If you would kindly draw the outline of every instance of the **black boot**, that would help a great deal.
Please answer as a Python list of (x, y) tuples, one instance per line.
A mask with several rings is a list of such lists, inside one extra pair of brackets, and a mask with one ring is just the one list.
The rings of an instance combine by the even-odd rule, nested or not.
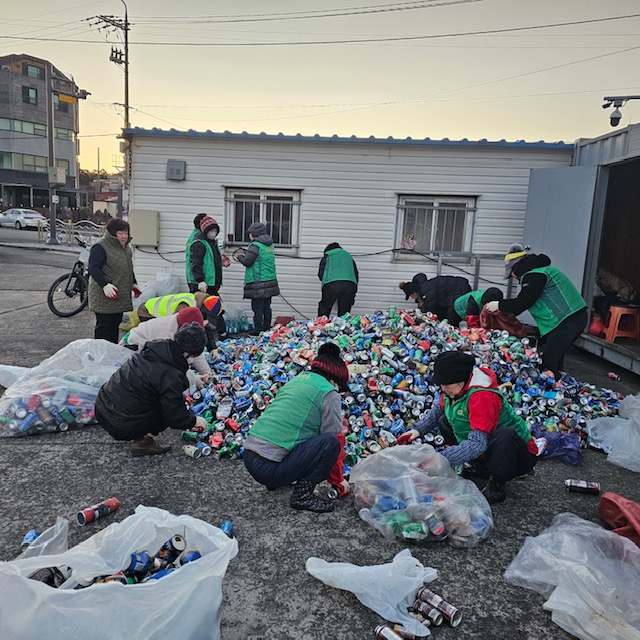
[(314, 494), (315, 485), (306, 480), (302, 479), (297, 482), (293, 490), (290, 501), (290, 506), (295, 509), (302, 510), (306, 510), (318, 513), (323, 513), (333, 511), (334, 507), (334, 503), (330, 501), (322, 499)]
[(466, 479), (477, 478), (484, 479), (488, 479), (491, 475), (487, 468), (482, 462), (483, 461), (474, 460), (469, 463), (465, 463), (465, 467), (460, 475)]
[(492, 476), (491, 476), (488, 481), (482, 492), (490, 505), (502, 502), (506, 499), (505, 483), (497, 480)]

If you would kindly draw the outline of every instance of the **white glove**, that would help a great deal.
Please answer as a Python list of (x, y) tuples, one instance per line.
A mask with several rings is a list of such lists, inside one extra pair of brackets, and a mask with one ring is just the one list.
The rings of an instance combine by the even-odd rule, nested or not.
[(490, 301), (484, 305), (484, 309), (488, 311), (489, 312), (494, 312), (499, 311), (499, 302), (497, 301)]
[(108, 283), (103, 287), (103, 291), (106, 297), (110, 299), (115, 299), (117, 296), (118, 292), (118, 288), (113, 285), (114, 284)]
[(203, 282), (198, 283), (198, 290), (201, 292), (206, 293), (208, 288), (206, 282), (203, 281)]
[(195, 425), (196, 427), (200, 427), (206, 429), (208, 425), (207, 421), (202, 417), (198, 416), (195, 421)]

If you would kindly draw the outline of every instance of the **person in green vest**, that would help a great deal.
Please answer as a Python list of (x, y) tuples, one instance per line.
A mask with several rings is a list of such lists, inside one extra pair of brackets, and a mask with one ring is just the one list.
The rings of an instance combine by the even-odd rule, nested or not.
[(191, 232), (187, 240), (185, 250), (186, 257), (185, 255), (186, 278), (190, 293), (193, 293), (198, 290), (198, 283), (193, 275), (191, 265), (191, 248), (196, 238), (200, 233), (200, 222), (208, 215), (204, 213), (200, 213), (195, 216), (193, 220), (194, 228)]
[(542, 359), (542, 368), (549, 370), (559, 379), (564, 367), (564, 356), (574, 341), (587, 326), (588, 316), (586, 303), (574, 285), (562, 271), (551, 264), (550, 258), (544, 254), (528, 254), (529, 247), (513, 243), (505, 257), (505, 278), (512, 278), (520, 282), (521, 289), (517, 297), (513, 299), (487, 303), (484, 308), (491, 312), (501, 311), (518, 315), (528, 310), (536, 321), (540, 334), (545, 340)]
[(133, 268), (132, 253), (129, 244), (131, 240), (129, 223), (121, 219), (112, 219), (107, 223), (105, 234), (91, 247), (88, 268), (89, 275), (88, 296), (88, 307), (96, 316), (94, 338), (117, 343), (119, 336), (119, 326), (122, 320), (122, 314), (133, 309), (131, 295), (138, 297), (142, 294), (137, 285)]
[(505, 484), (512, 479), (530, 473), (536, 465), (538, 450), (526, 423), (514, 410), (498, 389), (498, 382), (495, 374), (490, 368), (476, 367), (474, 356), (460, 351), (447, 351), (438, 355), (434, 362), (433, 382), (441, 387), (442, 393), (439, 400), (412, 428), (397, 439), (398, 445), (407, 444), (427, 433), (438, 429), (449, 446), (442, 453), (452, 466), (466, 465), (463, 476), (489, 478), (482, 492), (490, 504), (502, 502), (506, 497)]
[(295, 484), (290, 500), (291, 508), (321, 513), (332, 511), (335, 504), (314, 494), (315, 485), (326, 480), (336, 488), (340, 497), (349, 494), (349, 484), (344, 478), (345, 438), (339, 392), (348, 392), (349, 370), (340, 356), (340, 348), (334, 343), (327, 342), (320, 346), (317, 357), (310, 363), (310, 370), (305, 370), (280, 388), (274, 400), (252, 426), (245, 441), (243, 461), (251, 477), (270, 490)]
[(480, 328), (480, 316), (483, 306), (490, 301), (498, 301), (503, 298), (503, 294), (501, 290), (495, 287), (490, 288), (481, 290), (474, 290), (464, 294), (457, 298), (454, 302), (454, 310), (459, 318), (458, 323), (465, 320), (469, 328)]
[(271, 300), (280, 293), (276, 273), (274, 244), (272, 238), (267, 232), (266, 224), (259, 222), (254, 222), (248, 229), (250, 243), (246, 251), (238, 253), (237, 259), (246, 269), (245, 273), (243, 298), (250, 299), (254, 318), (255, 333), (268, 330), (271, 326), (272, 319)]
[(327, 245), (319, 265), (318, 276), (322, 284), (322, 296), (318, 308), (318, 316), (330, 316), (333, 305), (338, 302), (338, 315), (342, 316), (346, 313), (350, 312), (355, 300), (358, 286), (359, 276), (357, 266), (351, 255), (336, 242)]

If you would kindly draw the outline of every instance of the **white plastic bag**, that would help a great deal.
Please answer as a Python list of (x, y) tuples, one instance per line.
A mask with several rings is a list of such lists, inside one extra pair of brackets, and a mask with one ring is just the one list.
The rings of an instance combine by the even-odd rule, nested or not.
[(535, 537), (527, 537), (523, 546), (505, 572), (505, 578), (513, 584), (534, 590), (549, 598), (543, 607), (552, 612), (552, 620), (566, 631), (584, 640), (640, 640), (640, 549), (629, 540), (570, 513), (562, 513), (555, 517), (550, 527)]
[[(64, 553), (17, 560), (0, 564), (0, 638), (29, 638), (44, 637), (63, 640), (108, 640), (119, 638), (147, 640), (189, 638), (218, 640), (223, 577), (229, 562), (238, 552), (237, 540), (229, 538), (218, 528), (186, 515), (175, 516), (164, 510), (139, 506), (134, 514), (119, 523), (115, 523)], [(56, 589), (26, 577), (40, 568), (63, 565), (72, 568), (72, 577), (83, 580), (119, 572), (127, 563), (132, 552), (147, 548), (153, 553), (176, 532), (186, 538), (188, 548), (198, 549), (203, 557), (189, 563), (162, 579), (134, 585), (116, 583), (96, 584), (81, 590)]]
[(452, 469), (448, 461), (428, 444), (387, 448), (357, 463), (352, 470), (350, 480), (353, 484), (354, 502), (361, 518), (373, 526), (386, 537), (421, 540), (448, 540), (453, 546), (471, 548), (489, 536), (493, 529), (491, 507), (475, 484), (458, 476)]
[(68, 549), (68, 533), (69, 521), (62, 517), (58, 516), (54, 525), (41, 533), (27, 548), (27, 549), (18, 556), (18, 559), (30, 558), (34, 557), (65, 553)]
[(640, 412), (637, 407), (637, 402), (632, 396), (628, 396), (620, 403), (620, 416), (626, 413), (626, 417), (602, 417), (587, 421), (587, 428), (590, 438), (593, 442), (602, 446), (605, 451), (609, 454), (607, 460), (612, 463), (633, 471), (640, 472)]
[(352, 592), (360, 602), (390, 622), (400, 623), (416, 635), (421, 637), (429, 635), (429, 630), (417, 620), (408, 615), (408, 608), (413, 604), (417, 592), (423, 585), (436, 579), (438, 574), (435, 569), (423, 566), (421, 562), (414, 558), (409, 550), (405, 549), (397, 554), (391, 563), (371, 566), (359, 566), (349, 563), (330, 563), (316, 557), (310, 557), (306, 563), (306, 569), (314, 577), (330, 586)]

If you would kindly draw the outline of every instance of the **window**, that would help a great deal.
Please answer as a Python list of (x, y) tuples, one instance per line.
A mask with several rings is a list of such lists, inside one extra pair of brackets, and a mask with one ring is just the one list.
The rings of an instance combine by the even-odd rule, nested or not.
[(68, 176), (69, 172), (70, 164), (68, 160), (62, 159), (56, 159), (56, 167), (60, 169), (64, 169)]
[(0, 151), (0, 169), (12, 169), (12, 154), (8, 152), (4, 152)]
[(37, 96), (37, 89), (30, 87), (26, 86), (22, 86), (22, 102), (28, 104), (37, 105), (38, 101)]
[(298, 225), (300, 201), (300, 192), (287, 191), (237, 190), (228, 190), (226, 201), (227, 205), (227, 229), (229, 229), (229, 240), (235, 242), (248, 242), (248, 228), (255, 222), (262, 222), (266, 224), (268, 233), (272, 236), (275, 245), (284, 246), (296, 246), (298, 239)]
[(45, 76), (45, 72), (44, 68), (43, 68), (25, 63), (22, 64), (23, 75), (32, 78), (36, 79), (43, 80)]
[(69, 113), (69, 103), (64, 101), (60, 101), (58, 93), (53, 95), (54, 105), (54, 109), (63, 113)]
[(47, 171), (48, 160), (46, 156), (36, 156), (28, 154), (14, 154), (14, 168), (18, 170), (46, 173)]
[(0, 118), (0, 130), (9, 131), (11, 131), (12, 127), (11, 124), (11, 120), (7, 118)]
[(466, 198), (442, 196), (407, 196), (399, 196), (398, 211), (398, 237), (395, 245), (421, 252), (437, 251), (456, 252), (470, 251), (475, 213), (475, 198)]
[(75, 141), (75, 131), (64, 128), (57, 128), (57, 126), (55, 130), (56, 132), (56, 138), (64, 140)]

